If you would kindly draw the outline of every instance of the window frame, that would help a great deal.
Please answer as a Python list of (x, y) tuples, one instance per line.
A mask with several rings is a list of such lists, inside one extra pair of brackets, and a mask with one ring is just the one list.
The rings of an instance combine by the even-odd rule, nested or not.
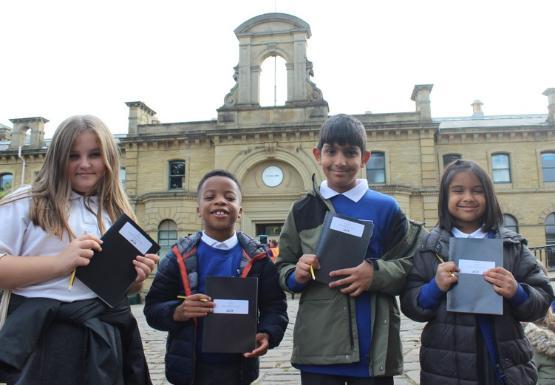
[[(177, 224), (174, 220), (170, 219), (164, 219), (158, 224), (157, 231), (157, 241), (160, 246), (160, 250), (159, 255), (160, 253), (163, 258), (171, 248), (171, 246), (177, 242), (178, 238)], [(167, 237), (161, 238), (161, 234), (166, 234), (174, 232), (175, 238)], [(162, 228), (162, 226), (167, 226), (174, 228)]]
[(545, 150), (547, 151), (542, 151), (540, 154), (540, 165), (542, 172), (542, 179), (543, 183), (554, 183), (555, 181), (555, 163), (554, 165), (553, 167), (549, 167), (546, 169), (552, 170), (553, 174), (554, 174), (553, 179), (547, 180), (546, 181), (546, 177), (545, 173), (546, 167), (544, 167), (544, 156), (546, 155), (550, 155), (554, 157), (555, 158), (555, 151), (551, 150)]
[[(517, 233), (519, 232), (519, 224), (517, 219), (514, 215), (507, 213), (503, 213), (503, 227), (504, 227)], [(506, 226), (505, 222), (505, 218), (507, 217), (514, 221), (514, 227), (513, 225), (509, 226)]]
[[(185, 183), (186, 167), (186, 161), (183, 159), (173, 159), (168, 161), (168, 190), (183, 190), (184, 188)], [(183, 173), (182, 175), (178, 174), (172, 174), (172, 164), (176, 163), (174, 164), (181, 163), (183, 164)], [(179, 178), (177, 177), (181, 177), (181, 186), (179, 187), (172, 187), (172, 178)]]
[[(387, 172), (386, 167), (387, 163), (386, 158), (386, 151), (370, 151), (371, 154), (369, 159), (365, 166), (366, 176), (369, 185), (383, 185), (387, 184)], [(377, 172), (375, 171), (379, 171), (383, 172), (383, 182), (376, 182), (370, 180), (370, 174)], [(376, 159), (376, 155), (381, 155), (383, 163), (382, 167), (369, 167), (372, 158)]]
[[(462, 159), (462, 154), (458, 153), (444, 153), (446, 154), (442, 154), (442, 159), (443, 169), (444, 169), (451, 163), (456, 160)], [(448, 158), (449, 156), (454, 157), (452, 156), (457, 157), (452, 159), (448, 162), (445, 161), (447, 156)]]
[[(6, 192), (13, 188), (13, 183), (14, 177), (13, 173), (7, 172), (3, 172), (5, 173), (0, 173), (0, 192)], [(10, 176), (10, 180), (9, 182), (5, 182), (4, 179), (6, 176)], [(6, 189), (5, 184), (9, 183), (9, 185)]]
[[(494, 184), (512, 184), (512, 178), (511, 161), (510, 154), (505, 152), (497, 152), (491, 154), (490, 158), (491, 164), (492, 180)], [(495, 163), (494, 161), (494, 157), (502, 157), (500, 156), (506, 157), (507, 163), (507, 168), (494, 168)], [(499, 181), (495, 178), (496, 171), (508, 171), (508, 181), (505, 180)]]

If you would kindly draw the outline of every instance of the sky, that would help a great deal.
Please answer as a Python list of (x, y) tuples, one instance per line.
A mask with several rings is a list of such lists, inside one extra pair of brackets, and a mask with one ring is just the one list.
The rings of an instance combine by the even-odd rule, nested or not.
[(387, 113), (415, 111), (410, 97), (415, 84), (432, 84), (431, 105), (432, 117), (467, 116), (472, 114), (471, 102), (481, 99), (485, 115), (547, 114), (547, 97), (541, 94), (546, 88), (555, 87), (555, 55), (554, 42), (555, 0), (464, 0), (201, 0), (17, 0), (0, 2), (1, 33), (0, 38), (0, 123), (12, 127), (10, 119), (37, 116), (47, 118), (46, 137), (51, 137), (57, 125), (66, 117), (77, 114), (93, 114), (105, 121), (114, 133), (127, 133), (128, 110), (124, 102), (140, 100), (156, 111), (162, 123), (213, 120), (233, 84), (233, 68), (238, 62), (238, 41), (233, 30), (245, 21), (262, 13), (281, 12), (296, 16), (310, 24), (312, 35), (307, 44), (307, 59), (313, 62), (315, 83), (329, 104), (330, 113)]

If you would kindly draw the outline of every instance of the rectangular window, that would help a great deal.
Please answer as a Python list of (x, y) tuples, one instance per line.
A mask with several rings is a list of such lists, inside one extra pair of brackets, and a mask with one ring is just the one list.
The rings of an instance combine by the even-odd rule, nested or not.
[(510, 159), (508, 154), (493, 154), (491, 160), (492, 158), (492, 178), (494, 183), (511, 183), (510, 163)]
[(385, 154), (382, 152), (371, 152), (371, 156), (367, 163), (366, 167), (366, 171), (367, 179), (369, 184), (386, 184), (385, 161)]
[(541, 163), (543, 175), (544, 182), (555, 182), (555, 153), (543, 153), (541, 156)]
[(0, 175), (0, 192), (2, 192), (10, 190), (12, 186), (13, 182), (13, 178), (12, 174), (8, 173), (6, 173)]
[(185, 161), (169, 161), (169, 189), (182, 189), (183, 187), (185, 172)]
[(461, 155), (459, 154), (444, 154), (442, 158), (443, 160), (443, 166), (444, 168), (448, 166), (451, 163), (456, 160), (461, 159)]
[(259, 224), (261, 223), (257, 224), (256, 225), (256, 236), (262, 235), (266, 235), (275, 237), (280, 235), (283, 224), (284, 223), (265, 223)]

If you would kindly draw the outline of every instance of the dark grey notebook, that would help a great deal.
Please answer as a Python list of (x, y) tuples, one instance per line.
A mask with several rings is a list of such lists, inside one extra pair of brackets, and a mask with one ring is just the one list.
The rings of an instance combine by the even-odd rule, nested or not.
[(483, 272), (491, 268), (503, 266), (503, 245), (501, 239), (450, 238), (449, 249), (449, 258), (459, 267), (458, 282), (447, 293), (447, 311), (457, 312), (502, 315), (503, 311), (503, 298), (494, 291), (492, 285), (483, 279)]
[(237, 277), (224, 277), (208, 276), (206, 280), (206, 294), (212, 298), (216, 305), (213, 312), (203, 319), (202, 351), (209, 353), (243, 353), (252, 351), (256, 345), (256, 337), (258, 317), (258, 279), (254, 277), (241, 278)]
[(143, 255), (149, 253), (156, 253), (160, 248), (158, 244), (133, 221), (124, 213), (106, 232), (101, 238), (103, 240), (102, 251), (94, 253), (88, 266), (76, 268), (76, 276), (105, 302), (108, 306), (113, 307), (124, 299), (127, 291), (136, 278), (136, 272), (133, 262), (137, 255)]
[(330, 271), (354, 267), (361, 263), (366, 255), (373, 232), (373, 222), (361, 220), (328, 211), (324, 219), (322, 230), (316, 250), (316, 254), (320, 264), (320, 268), (315, 271), (316, 280), (326, 284), (343, 277), (337, 277), (333, 279), (329, 276)]

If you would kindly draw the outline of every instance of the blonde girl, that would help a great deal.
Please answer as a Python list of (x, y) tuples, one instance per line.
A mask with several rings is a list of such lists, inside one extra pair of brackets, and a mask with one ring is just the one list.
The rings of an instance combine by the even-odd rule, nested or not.
[[(0, 201), (0, 216), (3, 228), (0, 234), (0, 288), (13, 291), (7, 320), (0, 333), (0, 381), (17, 384), (73, 384), (77, 383), (128, 384), (150, 384), (137, 326), (126, 301), (114, 309), (108, 309), (91, 290), (77, 279), (72, 287), (68, 284), (71, 273), (78, 267), (87, 265), (95, 250), (101, 250), (102, 244), (100, 237), (123, 212), (134, 219), (134, 214), (119, 181), (119, 156), (117, 146), (109, 130), (101, 120), (92, 115), (71, 116), (60, 124), (47, 151), (44, 163), (32, 185), (22, 187)], [(158, 262), (158, 255), (148, 254), (134, 259), (137, 277), (130, 291), (137, 291)]]

